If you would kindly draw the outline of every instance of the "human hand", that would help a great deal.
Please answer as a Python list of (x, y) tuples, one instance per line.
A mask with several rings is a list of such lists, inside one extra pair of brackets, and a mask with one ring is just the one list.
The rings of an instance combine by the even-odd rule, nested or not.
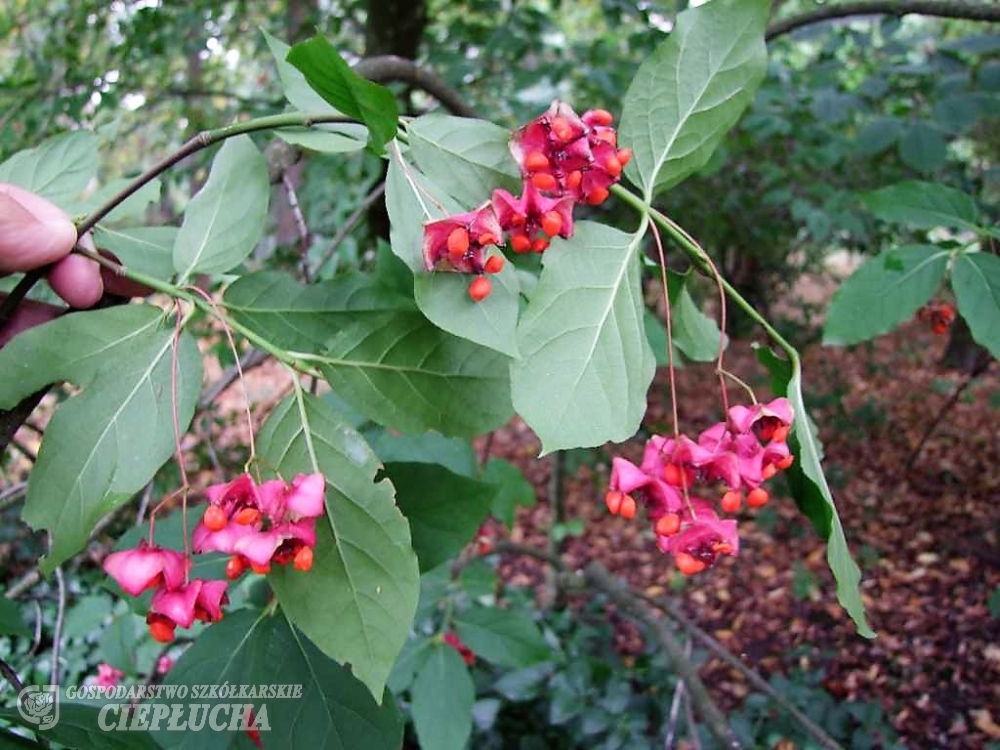
[[(99, 267), (94, 261), (70, 253), (78, 239), (75, 227), (65, 213), (45, 199), (16, 186), (0, 183), (0, 276), (15, 272), (25, 272), (52, 265), (47, 275), (52, 289), (72, 307), (86, 308), (95, 304), (103, 295), (104, 285)], [(0, 326), (0, 347), (21, 330), (46, 322), (60, 313), (60, 308), (26, 299), (20, 303), (6, 324)]]
[(86, 308), (95, 304), (101, 297), (104, 287), (98, 264), (84, 257), (70, 254), (77, 240), (76, 229), (67, 215), (47, 200), (16, 186), (0, 183), (0, 275), (13, 272), (24, 272), (54, 264), (48, 274), (49, 282), (55, 292), (73, 307)]

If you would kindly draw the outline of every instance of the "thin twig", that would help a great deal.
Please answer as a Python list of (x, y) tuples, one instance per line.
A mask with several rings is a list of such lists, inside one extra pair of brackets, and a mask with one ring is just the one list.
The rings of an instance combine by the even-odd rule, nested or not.
[(905, 465), (907, 471), (913, 468), (925, 445), (945, 417), (958, 402), (962, 395), (978, 377), (988, 370), (993, 359), (988, 356), (982, 358), (975, 368), (967, 377), (954, 391), (941, 407), (922, 435), (918, 443), (909, 456)]
[(722, 747), (737, 750), (742, 746), (731, 731), (721, 710), (711, 697), (697, 673), (697, 669), (685, 656), (683, 647), (655, 609), (649, 606), (624, 583), (615, 577), (601, 563), (589, 562), (582, 572), (572, 570), (563, 560), (543, 550), (504, 541), (496, 542), (489, 554), (513, 553), (532, 557), (544, 561), (561, 573), (566, 584), (579, 591), (601, 590), (608, 598), (638, 621), (648, 627), (667, 654), (679, 678), (684, 681), (698, 711), (712, 735)]
[[(548, 502), (550, 514), (547, 532), (547, 545), (549, 554), (556, 559), (560, 559), (561, 544), (556, 537), (556, 530), (563, 520), (563, 509), (561, 497), (561, 488), (564, 456), (563, 452), (558, 450), (551, 453), (550, 464), (550, 474), (548, 484)], [(546, 568), (545, 594), (543, 604), (543, 609), (555, 607), (559, 597), (559, 571), (553, 567)]]
[(51, 656), (51, 672), (50, 677), (52, 685), (59, 685), (60, 679), (60, 651), (66, 604), (66, 589), (64, 576), (61, 567), (56, 567), (55, 571), (58, 593), (58, 602), (56, 618), (54, 626)]
[(26, 493), (28, 484), (26, 480), (15, 484), (0, 493), (0, 511), (4, 510), (18, 502)]
[(282, 171), (281, 179), (285, 189), (287, 202), (295, 220), (300, 242), (300, 256), (301, 270), (304, 279), (308, 284), (311, 280), (311, 275), (308, 255), (311, 243), (311, 235), (302, 212), (294, 184), (286, 171)]
[(0, 673), (11, 685), (14, 689), (15, 693), (19, 694), (23, 689), (23, 685), (17, 673), (4, 659), (0, 658)]
[(688, 737), (691, 743), (693, 750), (701, 750), (701, 745), (697, 730), (697, 726), (690, 693), (686, 692), (682, 697), (682, 702), (684, 706)]
[[(684, 681), (678, 680), (674, 692), (668, 717), (668, 721), (664, 744), (665, 750), (673, 750), (679, 712), (684, 694)], [(690, 658), (691, 646), (691, 640), (689, 637), (685, 650), (686, 655)]]
[(346, 239), (354, 228), (367, 213), (371, 206), (381, 198), (386, 188), (385, 182), (381, 182), (366, 196), (352, 214), (342, 224), (319, 260), (313, 269), (314, 274), (319, 272), (332, 258), (339, 247)]
[(691, 620), (678, 606), (666, 599), (652, 597), (638, 592), (637, 596), (668, 615), (686, 630), (692, 638), (696, 639), (714, 655), (727, 665), (743, 674), (752, 686), (772, 699), (778, 706), (786, 711), (820, 746), (829, 750), (843, 750), (842, 746), (775, 689), (760, 673), (747, 665), (721, 643)]
[(199, 401), (199, 409), (203, 410), (208, 407), (231, 385), (239, 378), (241, 370), (244, 375), (250, 370), (259, 366), (269, 359), (269, 355), (261, 350), (251, 349), (238, 359), (239, 367), (234, 365), (226, 369), (218, 380), (202, 392)]

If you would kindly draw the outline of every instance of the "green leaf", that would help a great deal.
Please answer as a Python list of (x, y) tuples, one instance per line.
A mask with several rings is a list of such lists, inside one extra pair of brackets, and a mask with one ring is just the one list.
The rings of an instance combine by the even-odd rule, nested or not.
[[(148, 182), (114, 208), (102, 219), (102, 223), (141, 218), (149, 205), (159, 200), (162, 186), (160, 180), (155, 179)], [(64, 208), (72, 217), (91, 213), (114, 197), (133, 181), (131, 178), (119, 178), (105, 183), (84, 198), (73, 202)]]
[(519, 326), (519, 346), (523, 358), (511, 363), (512, 389), (515, 408), (541, 439), (544, 453), (564, 448), (597, 446), (609, 441), (622, 441), (634, 435), (646, 410), (646, 394), (655, 370), (655, 361), (644, 332), (642, 291), (637, 249), (643, 233), (629, 234), (600, 224), (580, 222), (571, 241), (556, 239), (543, 257), (543, 272)]
[(408, 689), (412, 683), (417, 673), (422, 667), (430, 655), (433, 642), (430, 638), (408, 639), (394, 665), (387, 682), (388, 689), (397, 695)]
[(931, 298), (940, 285), (947, 267), (948, 251), (933, 246), (915, 245), (891, 249), (867, 261), (843, 282), (835, 294), (828, 311), (823, 340), (824, 345), (851, 345), (884, 334), (913, 316), (915, 312)]
[(262, 235), (268, 209), (270, 186), (266, 161), (249, 136), (241, 135), (227, 140), (215, 156), (207, 182), (190, 201), (185, 209), (183, 222), (174, 244), (174, 265), (184, 281), (195, 273), (216, 273), (228, 271), (244, 260), (254, 249)]
[(422, 463), (386, 463), (384, 472), (396, 488), (397, 504), (408, 521), (421, 572), (428, 571), (457, 556), (471, 541), (488, 514), (495, 491), (488, 484), (453, 473), (441, 465)]
[(513, 357), (518, 357), (517, 332), (519, 305), (519, 289), (516, 268), (508, 261), (501, 272), (487, 276), (492, 283), (492, 292), (483, 301), (475, 302), (469, 297), (469, 284), (475, 276), (444, 272), (418, 272), (414, 277), (414, 291), (416, 303), (425, 316), (439, 327), (455, 335)]
[(427, 222), (443, 218), (448, 215), (465, 211), (465, 207), (454, 199), (413, 165), (404, 159), (397, 144), (392, 144), (386, 178), (386, 207), (391, 223), (391, 248), (394, 254), (404, 262), (415, 275), (426, 274), (423, 253), (423, 225)]
[(0, 596), (0, 635), (21, 637), (28, 638), (32, 637), (32, 632), (26, 625), (17, 604), (4, 596)]
[(62, 207), (70, 207), (97, 172), (99, 163), (98, 147), (101, 141), (95, 133), (80, 130), (53, 137), (34, 148), (16, 153), (0, 165), (0, 182), (13, 184), (37, 194)]
[(388, 169), (386, 204), (391, 224), (392, 251), (409, 266), (414, 273), (413, 282), (416, 303), (426, 317), (442, 329), (461, 337), (511, 356), (518, 355), (516, 331), (519, 306), (519, 284), (516, 268), (508, 261), (501, 273), (490, 275), (494, 288), (487, 298), (477, 303), (469, 297), (468, 288), (473, 276), (447, 272), (428, 272), (423, 265), (423, 223), (445, 217), (445, 213), (459, 213), (472, 206), (459, 203), (449, 196), (439, 183), (433, 181), (414, 166), (404, 161), (394, 146)]
[(797, 358), (792, 362), (779, 359), (769, 348), (757, 348), (757, 359), (770, 371), (773, 394), (788, 398), (794, 410), (793, 430), (789, 438), (789, 446), (796, 460), (784, 474), (797, 504), (802, 513), (808, 517), (819, 534), (827, 543), (827, 562), (837, 582), (837, 598), (854, 622), (860, 635), (870, 638), (876, 637), (868, 624), (860, 594), (860, 570), (852, 558), (834, 502), (821, 465), (822, 447), (806, 409), (801, 386), (801, 367)]
[(551, 656), (550, 648), (535, 624), (525, 615), (519, 612), (491, 607), (473, 607), (455, 616), (454, 625), (462, 641), (474, 651), (476, 655), (499, 666), (521, 668), (546, 660)]
[[(159, 750), (149, 732), (140, 730), (118, 732), (105, 730), (100, 727), (99, 716), (102, 706), (70, 702), (60, 699), (58, 706), (58, 721), (52, 728), (37, 733), (48, 740), (69, 748), (86, 748), (90, 750)], [(37, 731), (37, 725), (28, 724), (16, 709), (0, 709), (0, 719)], [(112, 714), (117, 719), (118, 713)]]
[(113, 229), (99, 225), (94, 232), (94, 241), (97, 248), (105, 249), (115, 254), (124, 266), (158, 279), (169, 280), (174, 276), (173, 251), (179, 229), (172, 227), (142, 227), (123, 229)]
[(363, 436), (377, 456), (384, 464), (401, 462), (439, 464), (456, 474), (474, 478), (478, 472), (478, 460), (469, 441), (459, 438), (447, 438), (435, 432), (416, 434), (397, 433), (381, 428), (374, 428), (362, 431)]
[(673, 186), (708, 163), (712, 153), (752, 100), (755, 90), (765, 77), (767, 57), (763, 33), (770, 8), (770, 0), (715, 0), (709, 3), (680, 13), (669, 36), (639, 68), (625, 96), (618, 143), (633, 148), (634, 157), (626, 169), (628, 178), (642, 188), (645, 198), (649, 201), (655, 192)]
[(322, 98), (348, 117), (354, 118), (365, 124), (369, 130), (369, 141), (375, 152), (381, 152), (385, 144), (394, 138), (397, 128), (398, 111), (393, 93), (384, 87), (356, 75), (323, 35), (318, 34), (311, 39), (293, 46), (286, 57), (287, 61), (301, 72), (309, 84)]
[(343, 422), (339, 415), (321, 400), (305, 393), (287, 397), (273, 412), (259, 434), (259, 449), (264, 464), (285, 477), (321, 470), (327, 479), (326, 516), (318, 521), (314, 565), (306, 575), (289, 568), (278, 568), (268, 576), (287, 617), (327, 655), (345, 665), (349, 664), (353, 672), (379, 700), (392, 664), (407, 638), (416, 607), (419, 590), (419, 574), (406, 521), (394, 503), (392, 484), (385, 480), (373, 482), (380, 463), (360, 435)]
[(856, 142), (859, 153), (863, 156), (872, 156), (881, 153), (897, 142), (903, 131), (900, 121), (894, 118), (878, 118), (865, 125), (857, 135)]
[(129, 611), (113, 617), (110, 623), (101, 630), (98, 651), (104, 661), (132, 676), (136, 676), (139, 671), (136, 661), (138, 641), (145, 630), (145, 624), (143, 619)]
[(884, 221), (903, 224), (918, 229), (931, 229), (942, 226), (963, 229), (977, 230), (978, 210), (974, 199), (966, 193), (940, 184), (914, 180), (902, 182), (860, 195), (861, 201), (876, 217)]
[(491, 597), (495, 595), (500, 579), (495, 569), (482, 559), (473, 559), (463, 567), (459, 576), (460, 583), (465, 593), (474, 598)]
[(496, 486), (496, 493), (493, 499), (490, 513), (505, 524), (512, 529), (517, 506), (530, 507), (536, 505), (537, 499), (533, 485), (528, 481), (517, 467), (503, 459), (494, 458), (488, 462), (482, 476), (482, 481)]
[(371, 276), (353, 274), (310, 285), (303, 285), (286, 273), (275, 271), (264, 271), (243, 276), (229, 286), (224, 295), (225, 306), (237, 321), (272, 342), (290, 351), (316, 352), (323, 350), (331, 338), (342, 328), (373, 313), (415, 310), (413, 301), (387, 289)]
[(447, 436), (473, 437), (506, 423), (513, 414), (507, 369), (508, 357), (445, 333), (417, 313), (401, 312), (367, 317), (340, 330), (331, 342), (325, 355), (316, 359), (323, 374), (335, 391), (379, 424), (406, 432), (438, 431)]
[(959, 134), (966, 132), (974, 126), (983, 112), (983, 99), (981, 94), (956, 94), (944, 97), (935, 102), (933, 109), (934, 117), (937, 123), (948, 133)]
[[(668, 365), (670, 361), (667, 354), (668, 339), (665, 324), (648, 309), (645, 309), (643, 318), (646, 336), (654, 354), (656, 365), (662, 367)], [(673, 366), (677, 369), (683, 368), (683, 357), (678, 350), (675, 342), (673, 348)]]
[(475, 688), (467, 667), (455, 649), (450, 646), (438, 643), (434, 645), (429, 656), (417, 675), (411, 689), (412, 698), (411, 713), (420, 746), (426, 750), (464, 750), (470, 738), (472, 727), (472, 711), (475, 698)]
[[(171, 357), (174, 332), (159, 309), (146, 305), (131, 305), (95, 311), (73, 313), (22, 333), (0, 351), (0, 370), (10, 376), (0, 380), (0, 408), (8, 408), (46, 384), (67, 380), (84, 389), (59, 407), (48, 426), (29, 484), (23, 519), (36, 530), (44, 528), (53, 533), (52, 550), (41, 566), (45, 573), (84, 547), (95, 523), (146, 485), (175, 449), (171, 413)], [(179, 345), (177, 389), (178, 420), (182, 431), (190, 423), (201, 385), (201, 358), (195, 341), (184, 332)]]
[(947, 144), (941, 132), (935, 127), (927, 123), (918, 121), (911, 124), (908, 130), (899, 142), (899, 156), (905, 164), (922, 173), (931, 173), (936, 171), (944, 165), (947, 153)]
[(292, 129), (280, 129), (275, 131), (275, 135), (290, 144), (306, 149), (322, 153), (330, 153), (334, 154), (355, 152), (365, 148), (367, 136), (367, 129), (362, 125), (351, 123), (346, 123), (342, 125), (319, 125), (300, 130)]
[(695, 303), (687, 287), (687, 283), (691, 273), (681, 274), (668, 271), (668, 283), (671, 306), (671, 320), (674, 345), (690, 360), (702, 362), (714, 360), (718, 355), (721, 333), (715, 321), (700, 310)]
[[(259, 719), (261, 705), (266, 706), (267, 729), (261, 728), (261, 738), (265, 746), (305, 750), (332, 748), (336, 750), (396, 750), (402, 742), (403, 722), (391, 694), (384, 692), (379, 706), (365, 688), (349, 671), (328, 658), (281, 614), (270, 616), (247, 610), (230, 614), (206, 630), (182, 656), (166, 677), (166, 684), (189, 687), (189, 703), (251, 703)], [(213, 699), (194, 695), (194, 685), (223, 685), (302, 685), (301, 698)], [(227, 739), (234, 740), (242, 734), (237, 731), (228, 736), (209, 731), (193, 732), (160, 731), (156, 737), (165, 748), (214, 748), (226, 746)]]
[(290, 46), (274, 37), (261, 27), (262, 33), (274, 59), (285, 97), (298, 110), (308, 113), (328, 113), (337, 114), (338, 110), (334, 108), (310, 86), (304, 75), (294, 66), (287, 61)]
[(519, 171), (509, 149), (510, 131), (486, 121), (463, 118), (439, 114), (429, 114), (412, 121), (407, 128), (411, 153), (421, 171), (432, 181), (443, 187), (447, 193), (470, 209), (488, 200), (495, 188), (504, 188), (516, 194), (522, 189)]
[(956, 259), (952, 272), (951, 281), (962, 317), (966, 320), (975, 341), (989, 350), (995, 358), (1000, 359), (1000, 257), (980, 252), (960, 254)]

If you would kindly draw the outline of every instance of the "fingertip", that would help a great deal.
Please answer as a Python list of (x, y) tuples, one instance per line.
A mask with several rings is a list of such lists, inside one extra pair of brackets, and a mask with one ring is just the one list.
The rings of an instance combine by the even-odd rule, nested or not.
[(49, 275), (49, 282), (55, 292), (71, 306), (77, 308), (88, 308), (94, 305), (102, 296), (104, 288), (99, 266), (96, 262), (78, 255), (69, 255), (56, 263)]

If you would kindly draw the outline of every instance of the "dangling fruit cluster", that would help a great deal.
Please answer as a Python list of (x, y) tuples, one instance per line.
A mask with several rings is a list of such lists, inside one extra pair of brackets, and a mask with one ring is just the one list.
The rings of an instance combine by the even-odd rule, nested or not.
[[(312, 566), (316, 519), (324, 513), (325, 479), (321, 473), (298, 475), (289, 486), (281, 480), (271, 480), (258, 486), (247, 473), (231, 482), (212, 486), (207, 489), (209, 504), (192, 534), (192, 545), (195, 553), (217, 551), (232, 555), (226, 566), (226, 578), (236, 580), (247, 568), (262, 574), (269, 572), (272, 562), (281, 565), (292, 564), (297, 570), (308, 571)], [(154, 639), (166, 643), (172, 641), (177, 627), (189, 628), (195, 620), (214, 622), (222, 619), (224, 606), (228, 603), (226, 580), (189, 579), (191, 557), (181, 552), (162, 548), (144, 540), (135, 548), (114, 553), (104, 559), (103, 568), (129, 595), (138, 596), (152, 588), (154, 593), (146, 622)]]
[(477, 302), (486, 298), (492, 290), (492, 283), (484, 274), (499, 273), (504, 265), (504, 257), (498, 253), (486, 258), (488, 248), (507, 246), (516, 254), (545, 252), (554, 237), (569, 238), (573, 233), (573, 208), (580, 202), (596, 206), (607, 199), (610, 187), (620, 179), (621, 172), (632, 156), (631, 149), (618, 149), (612, 115), (605, 110), (590, 110), (580, 117), (567, 104), (555, 101), (547, 112), (516, 132), (511, 142), (511, 151), (520, 168), (523, 184), (522, 194), (516, 197), (504, 189), (494, 190), (492, 199), (475, 210), (424, 224), (423, 252), (426, 269), (476, 274), (469, 288), (470, 297)]
[(640, 506), (644, 506), (662, 552), (672, 555), (679, 570), (686, 575), (700, 572), (713, 564), (720, 555), (735, 555), (739, 548), (736, 520), (719, 518), (711, 502), (692, 494), (700, 484), (707, 489), (718, 487), (719, 507), (724, 513), (737, 513), (745, 503), (751, 508), (760, 508), (768, 502), (769, 494), (761, 485), (782, 470), (788, 469), (794, 460), (787, 443), (794, 415), (788, 399), (778, 398), (766, 404), (738, 405), (728, 409), (726, 422), (720, 422), (701, 433), (696, 441), (684, 435), (674, 438), (655, 435), (647, 442), (641, 466), (619, 457), (614, 457), (610, 483), (605, 502), (610, 512), (629, 520), (635, 517)]
[(935, 335), (943, 335), (949, 330), (956, 316), (956, 312), (953, 306), (947, 302), (939, 301), (935, 301), (925, 305), (918, 310), (917, 316), (920, 321), (927, 323)]

